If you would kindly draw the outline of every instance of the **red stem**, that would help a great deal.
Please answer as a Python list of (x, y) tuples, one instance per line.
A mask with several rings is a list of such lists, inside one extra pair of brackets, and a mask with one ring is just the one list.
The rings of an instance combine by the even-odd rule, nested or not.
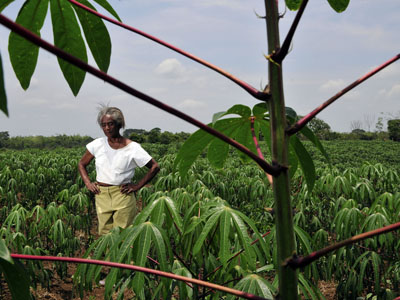
[(64, 51), (45, 41), (35, 34), (4, 16), (5, 15), (0, 14), (0, 23), (35, 44), (43, 48), (70, 63), (82, 69), (120, 89), (138, 98), (186, 121), (233, 146), (240, 151), (244, 153), (254, 160), (264, 171), (273, 175), (278, 175), (284, 167), (276, 165), (270, 165), (264, 160), (260, 158), (244, 146), (209, 126), (182, 112), (133, 88), (103, 72), (95, 68), (75, 57)]
[(388, 66), (392, 63), (396, 61), (400, 58), (400, 54), (398, 54), (378, 67), (367, 73), (363, 76), (329, 99), (321, 105), (308, 114), (298, 121), (298, 122), (288, 129), (286, 131), (289, 135), (293, 135), (299, 131), (310, 121), (319, 113), (339, 98), (360, 84)]
[(119, 263), (99, 260), (66, 257), (50, 256), (23, 255), (19, 254), (11, 254), (11, 257), (17, 259), (37, 260), (46, 261), (58, 261), (72, 263), (81, 263), (92, 264), (131, 270), (155, 275), (164, 277), (195, 284), (217, 290), (225, 292), (243, 298), (247, 299), (251, 299), (266, 300), (266, 299), (252, 294), (236, 290), (230, 288), (207, 282), (170, 273), (157, 270), (150, 269), (138, 266)]
[(271, 96), (267, 93), (258, 90), (253, 87), (247, 83), (237, 78), (226, 71), (202, 59), (197, 57), (174, 46), (142, 31), (130, 26), (123, 23), (119, 21), (106, 16), (78, 2), (74, 0), (67, 0), (71, 3), (95, 15), (116, 25), (138, 34), (170, 49), (213, 70), (217, 72), (225, 77), (229, 79), (244, 89), (250, 94), (257, 99), (262, 100), (267, 100)]
[(307, 266), (309, 264), (323, 256), (324, 256), (331, 252), (340, 248), (374, 236), (378, 235), (399, 229), (400, 229), (400, 222), (390, 225), (374, 230), (354, 236), (350, 238), (317, 251), (314, 252), (304, 257), (294, 257), (287, 260), (285, 264), (295, 269)]
[[(257, 150), (258, 156), (264, 160), (265, 160), (264, 156), (263, 155), (257, 138), (254, 127), (255, 118), (253, 115), (251, 118), (251, 131), (253, 139), (255, 145)], [(273, 181), (273, 177), (269, 174), (267, 172), (266, 175), (270, 184), (272, 185)]]

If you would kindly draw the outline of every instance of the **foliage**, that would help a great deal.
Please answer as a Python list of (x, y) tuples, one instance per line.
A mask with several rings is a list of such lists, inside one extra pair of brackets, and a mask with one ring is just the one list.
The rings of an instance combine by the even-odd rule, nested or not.
[[(118, 262), (129, 262), (153, 268), (205, 279), (249, 292), (253, 291), (260, 296), (274, 295), (277, 290), (276, 263), (275, 218), (273, 195), (262, 170), (251, 164), (243, 163), (235, 152), (227, 159), (224, 169), (214, 169), (205, 157), (197, 159), (184, 179), (172, 169), (176, 149), (171, 147), (165, 155), (162, 145), (145, 144), (161, 164), (161, 172), (152, 185), (141, 189), (137, 196), (145, 207), (134, 221), (135, 225), (123, 231), (117, 230), (103, 237), (91, 236), (89, 228), (95, 213), (88, 193), (76, 172), (76, 164), (84, 149), (60, 149), (49, 151), (26, 150), (22, 151), (8, 150), (0, 154), (0, 204), (3, 208), (0, 212), (1, 236), (12, 251), (26, 254), (73, 255), (80, 250), (79, 245), (89, 243), (85, 256), (95, 259), (105, 259)], [(299, 254), (306, 254), (341, 239), (396, 221), (400, 213), (400, 173), (392, 168), (398, 157), (398, 143), (353, 141), (344, 148), (344, 142), (324, 141), (324, 147), (332, 159), (333, 169), (329, 168), (324, 157), (311, 142), (304, 142), (315, 162), (317, 179), (312, 193), (307, 190), (301, 171), (293, 176), (294, 216)], [(394, 232), (346, 248), (317, 261), (313, 267), (307, 267), (301, 272), (300, 289), (305, 297), (320, 299), (315, 286), (318, 280), (336, 280), (338, 297), (352, 299), (367, 292), (384, 297), (389, 291), (400, 296), (398, 272), (399, 249), (398, 234)], [(149, 276), (138, 276), (134, 273), (113, 271), (107, 275), (107, 298), (115, 292), (122, 297), (123, 289), (134, 287), (139, 280), (145, 290), (135, 288), (142, 298), (169, 296), (173, 289), (184, 298), (205, 295), (217, 298), (220, 293), (210, 295), (208, 291)], [(24, 263), (33, 286), (40, 284), (46, 286), (56, 272), (62, 276), (66, 274), (63, 265), (59, 264), (47, 269), (39, 262)], [(82, 293), (93, 288), (98, 281), (102, 271), (100, 267), (81, 265), (74, 277), (77, 287)], [(387, 150), (386, 156), (380, 156), (381, 163), (366, 163), (363, 156), (356, 160), (360, 153), (377, 159), (382, 148)], [(265, 236), (260, 243), (252, 243), (261, 233)], [(93, 176), (94, 166), (90, 164), (89, 173)], [(267, 143), (260, 146), (266, 151)], [(380, 282), (379, 289), (374, 282)]]
[[(13, 137), (3, 138), (3, 135), (0, 136), (0, 148), (4, 148), (20, 150), (29, 148), (48, 149), (53, 149), (59, 147), (67, 148), (78, 147), (82, 147), (89, 143), (89, 142), (93, 140), (90, 136), (83, 136), (77, 135), (69, 136), (64, 134), (62, 135), (52, 136), (48, 137), (42, 136), (32, 136), (20, 137), (22, 136)], [(8, 136), (8, 132), (3, 132), (6, 133)]]
[[(260, 235), (255, 223), (249, 218), (229, 205), (229, 200), (220, 198), (197, 177), (205, 168), (192, 163), (209, 144), (208, 158), (213, 166), (222, 167), (230, 148), (218, 141), (213, 141), (201, 131), (193, 135), (201, 140), (189, 139), (191, 144), (179, 154), (175, 165), (181, 170), (180, 174), (173, 170), (153, 185), (156, 190), (153, 194), (144, 188), (141, 192), (142, 201), (148, 205), (135, 219), (135, 226), (121, 231), (117, 229), (93, 243), (86, 255), (98, 255), (104, 259), (132, 261), (140, 266), (154, 261), (161, 270), (171, 270), (171, 262), (177, 258), (182, 265), (175, 265), (175, 270), (184, 267), (191, 273), (231, 286), (238, 280), (237, 288), (254, 291), (270, 298), (279, 281), (279, 297), (295, 299), (299, 290), (306, 298), (319, 299), (320, 295), (313, 285), (317, 280), (333, 274), (340, 281), (339, 288), (347, 297), (354, 298), (364, 290), (364, 278), (357, 280), (355, 274), (373, 274), (375, 294), (385, 298), (387, 290), (396, 292), (396, 277), (382, 271), (383, 266), (391, 265), (397, 256), (384, 260), (378, 255), (382, 249), (389, 249), (398, 254), (399, 245), (392, 233), (364, 242), (368, 250), (363, 253), (353, 249), (341, 248), (335, 256), (327, 256), (321, 262), (326, 267), (307, 266), (301, 274), (281, 266), (289, 256), (311, 252), (312, 235), (319, 229), (316, 240), (320, 246), (326, 241), (389, 224), (398, 214), (398, 176), (395, 171), (387, 170), (381, 165), (366, 164), (357, 175), (351, 170), (342, 175), (335, 170), (317, 176), (311, 156), (296, 135), (292, 135), (286, 128), (294, 117), (285, 113), (281, 64), (295, 31), (290, 32), (281, 49), (279, 45), (278, 12), (277, 2), (266, 1), (269, 60), (270, 84), (268, 88), (271, 128), (269, 132), (266, 116), (248, 108), (236, 106), (231, 110), (241, 117), (219, 120), (212, 124), (255, 152), (248, 125), (259, 135), (260, 127), (266, 141), (271, 141), (271, 159), (279, 171), (274, 176), (273, 187), (276, 225), (269, 223), (270, 233), (264, 240)], [(0, 178), (6, 189), (7, 204), (1, 233), (10, 247), (20, 252), (26, 248), (29, 219), (36, 216), (37, 221), (45, 220), (46, 246), (57, 251), (75, 251), (76, 237), (72, 229), (76, 221), (69, 212), (73, 210), (64, 203), (56, 203), (49, 197), (37, 198), (39, 194), (54, 193), (65, 177), (54, 168), (37, 168), (37, 176), (32, 180), (34, 169), (29, 175), (29, 185), (19, 179), (26, 177), (23, 168), (12, 170), (5, 165)], [(50, 1), (50, 9), (55, 45), (87, 63), (86, 43), (88, 45), (99, 68), (105, 73), (108, 69), (111, 45), (107, 30), (102, 21), (66, 0)], [(157, 280), (146, 277), (141, 273), (131, 275), (115, 269), (108, 274), (105, 297), (110, 298), (113, 291), (119, 290), (118, 298), (122, 298), (124, 289), (129, 285), (133, 288), (138, 298), (171, 298), (173, 293), (168, 280)], [(37, 63), (38, 47), (11, 32), (9, 43), (9, 52), (14, 71), (23, 89), (28, 88)], [(17, 22), (39, 36), (49, 7), (49, 1), (31, 0), (25, 2), (18, 15)], [(60, 68), (74, 95), (78, 94), (86, 72), (58, 57)], [(82, 268), (77, 272), (77, 285), (90, 289), (93, 281), (98, 279), (98, 269)], [(91, 203), (84, 200), (85, 190), (80, 179), (68, 182), (76, 195), (71, 203)], [(34, 207), (32, 212), (18, 202), (29, 193), (39, 203), (45, 207), (46, 215), (40, 206)], [(294, 218), (296, 225), (292, 223), (292, 201), (290, 193), (289, 175), (297, 181), (297, 197), (293, 201), (297, 214)], [(301, 132), (326, 155), (321, 144), (303, 123)], [(346, 9), (350, 0), (327, 0), (333, 9), (340, 12)], [(1, 68), (0, 108), (7, 114), (7, 105), (4, 87), (3, 73)], [(192, 296), (216, 299), (221, 296), (211, 291), (194, 289)], [(377, 198), (386, 203), (391, 203), (391, 209), (386, 209), (379, 201), (370, 207), (379, 192), (380, 184), (391, 191)], [(292, 10), (303, 9), (308, 1), (286, 0), (286, 5)], [(160, 142), (159, 131), (152, 131), (148, 142)], [(105, 0), (96, 0), (110, 13), (118, 17)], [(256, 192), (252, 191), (251, 196), (262, 197), (260, 184), (254, 183)], [(207, 172), (203, 178), (215, 185), (220, 182)], [(390, 175), (390, 183), (382, 183), (379, 179), (385, 172)], [(267, 277), (271, 270), (274, 281), (270, 286), (260, 275)], [(235, 189), (221, 185), (222, 193), (236, 193)], [(332, 265), (346, 266), (350, 271), (341, 269), (333, 270)], [(56, 269), (60, 276), (66, 272), (60, 264)], [(69, 190), (61, 192), (59, 199), (67, 198)], [(295, 171), (298, 165), (302, 168), (303, 176)], [(176, 244), (181, 252), (171, 254)], [(333, 197), (338, 197), (338, 205), (332, 205)], [(6, 1), (0, 8), (4, 9), (11, 1)], [(88, 1), (81, 0), (87, 6), (94, 8)], [(62, 171), (71, 174), (71, 166)], [(313, 216), (311, 222), (306, 222), (306, 216)], [(258, 244), (251, 242), (251, 238), (257, 238)], [(385, 291), (380, 288), (385, 284), (389, 285)], [(180, 295), (190, 295), (186, 289)], [(87, 43), (82, 39), (81, 27)], [(48, 189), (44, 188), (45, 183), (52, 186)], [(90, 206), (81, 206), (89, 212)], [(238, 252), (231, 257), (230, 250)], [(33, 268), (29, 274), (34, 274), (37, 270)], [(173, 192), (176, 200), (168, 194)], [(314, 183), (319, 189), (313, 190)], [(216, 119), (226, 114), (222, 112)], [(185, 179), (182, 173), (189, 174)]]
[(13, 300), (18, 300), (31, 299), (29, 288), (29, 281), (23, 269), (20, 264), (12, 259), (4, 241), (5, 240), (0, 239), (0, 275), (4, 275), (8, 283), (11, 293)]
[(389, 137), (390, 139), (398, 142), (399, 140), (400, 142), (400, 119), (394, 119), (388, 121), (388, 127)]
[[(307, 126), (311, 129), (311, 130), (319, 139), (326, 140), (332, 139), (332, 133), (329, 124), (324, 121), (323, 120), (316, 117), (309, 122)], [(297, 118), (302, 119), (302, 115)]]
[[(257, 153), (256, 146), (252, 134), (256, 137), (262, 136), (265, 141), (269, 143), (267, 153), (271, 153), (270, 146), (270, 134), (269, 113), (265, 104), (260, 103), (254, 106), (253, 109), (243, 105), (236, 105), (232, 107), (225, 112), (216, 113), (213, 118), (213, 124), (208, 124), (211, 126), (247, 147), (253, 152)], [(214, 167), (219, 168), (223, 167), (229, 153), (229, 145), (200, 129), (191, 135), (187, 141), (182, 146), (178, 154), (174, 163), (183, 177), (199, 155), (207, 148), (207, 158)], [(308, 188), (312, 190), (315, 179), (315, 172), (314, 165), (310, 156), (297, 136), (291, 136), (290, 140), (289, 165), (290, 175), (294, 175), (299, 164), (307, 181)], [(322, 145), (311, 130), (306, 127), (300, 132), (314, 144), (327, 157)], [(296, 114), (291, 108), (287, 108), (288, 118), (292, 117), (296, 119)], [(248, 162), (249, 158), (239, 152), (240, 157), (244, 162)], [(240, 116), (238, 117), (222, 118), (231, 114)]]

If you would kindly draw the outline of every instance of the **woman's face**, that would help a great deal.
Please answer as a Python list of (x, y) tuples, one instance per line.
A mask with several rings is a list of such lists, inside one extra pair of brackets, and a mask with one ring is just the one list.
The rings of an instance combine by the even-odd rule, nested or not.
[(104, 133), (107, 137), (115, 137), (119, 136), (119, 129), (120, 129), (116, 123), (110, 115), (105, 115), (101, 118), (101, 122), (100, 124), (102, 129)]

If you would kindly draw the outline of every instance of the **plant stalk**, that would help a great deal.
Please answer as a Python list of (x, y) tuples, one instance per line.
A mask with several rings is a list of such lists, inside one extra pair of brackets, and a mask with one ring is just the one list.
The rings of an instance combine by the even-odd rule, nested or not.
[[(284, 168), (286, 169), (274, 176), (273, 183), (276, 216), (275, 218), (277, 242), (278, 264), (277, 268), (279, 279), (279, 299), (298, 299), (297, 285), (298, 281), (296, 270), (284, 265), (285, 261), (296, 253), (291, 202), (290, 193), (290, 185), (288, 168)], [(288, 136), (285, 131), (286, 123), (287, 125), (283, 87), (282, 65), (271, 60), (269, 62), (269, 86), (271, 95), (271, 99), (268, 103), (270, 107), (271, 143), (272, 163), (284, 166), (288, 166)], [(279, 18), (278, 1), (274, 0), (265, 0), (268, 49), (271, 55), (280, 49), (279, 30)]]

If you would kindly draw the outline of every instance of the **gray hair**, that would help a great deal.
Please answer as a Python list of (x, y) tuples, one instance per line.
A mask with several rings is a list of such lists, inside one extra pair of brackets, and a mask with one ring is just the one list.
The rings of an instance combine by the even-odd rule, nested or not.
[(99, 108), (99, 112), (97, 117), (97, 121), (101, 128), (101, 119), (106, 115), (107, 115), (111, 116), (119, 128), (125, 128), (125, 122), (123, 114), (121, 110), (116, 107), (110, 107), (103, 105)]

